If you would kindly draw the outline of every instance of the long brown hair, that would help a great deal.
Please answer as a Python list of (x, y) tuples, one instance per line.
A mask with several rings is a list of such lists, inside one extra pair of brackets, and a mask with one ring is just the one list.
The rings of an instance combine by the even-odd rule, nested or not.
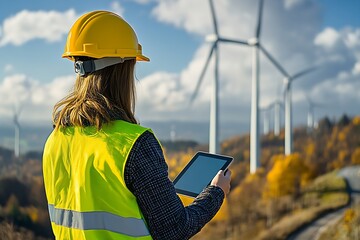
[(56, 130), (60, 127), (73, 126), (95, 126), (99, 130), (104, 124), (116, 119), (121, 119), (133, 123), (138, 123), (134, 116), (135, 106), (135, 92), (134, 71), (136, 60), (132, 59), (115, 65), (102, 69), (83, 77), (77, 76), (75, 84), (72, 92), (54, 106), (53, 113), (53, 123)]

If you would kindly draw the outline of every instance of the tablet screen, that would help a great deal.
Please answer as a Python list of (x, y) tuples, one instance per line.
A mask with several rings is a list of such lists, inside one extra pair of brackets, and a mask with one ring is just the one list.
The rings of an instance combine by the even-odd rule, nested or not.
[(211, 154), (202, 152), (198, 152), (194, 157), (183, 170), (174, 181), (175, 188), (177, 192), (183, 194), (195, 197), (208, 185), (212, 182), (211, 181), (218, 172), (220, 170), (226, 169), (231, 162), (233, 158), (226, 156)]

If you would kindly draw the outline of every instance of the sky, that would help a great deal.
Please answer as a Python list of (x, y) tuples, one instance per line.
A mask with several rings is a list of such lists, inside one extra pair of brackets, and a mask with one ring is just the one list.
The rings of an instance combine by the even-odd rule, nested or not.
[[(211, 19), (209, 2), (205, 0), (146, 0), (88, 1), (15, 0), (0, 3), (0, 129), (12, 129), (14, 106), (21, 108), (19, 120), (23, 127), (51, 126), (52, 106), (69, 92), (75, 79), (75, 75), (72, 62), (61, 58), (69, 29), (79, 16), (93, 10), (109, 10), (121, 15), (134, 28), (143, 47), (143, 53), (152, 60), (148, 63), (139, 62), (136, 67), (137, 87), (136, 116), (142, 124), (150, 126), (164, 138), (173, 130), (177, 137), (205, 141), (208, 136), (210, 98), (213, 76), (213, 66), (211, 61), (195, 102), (189, 106), (189, 100), (192, 95), (210, 49), (210, 43), (205, 41), (206, 36), (214, 33)], [(292, 83), (293, 113), (295, 126), (306, 124), (308, 107), (307, 97), (322, 106), (315, 109), (315, 120), (325, 117), (338, 118), (345, 113), (351, 116), (359, 115), (360, 83), (360, 0), (265, 0), (260, 42), (291, 75), (308, 68), (319, 66), (316, 70)], [(220, 139), (249, 131), (250, 125), (252, 51), (250, 47), (221, 43), (219, 48), (220, 54)], [(247, 40), (254, 37), (258, 3), (254, 0), (214, 0), (215, 10), (221, 36), (242, 40)], [(282, 99), (283, 75), (260, 53), (260, 107), (265, 108), (277, 99)]]

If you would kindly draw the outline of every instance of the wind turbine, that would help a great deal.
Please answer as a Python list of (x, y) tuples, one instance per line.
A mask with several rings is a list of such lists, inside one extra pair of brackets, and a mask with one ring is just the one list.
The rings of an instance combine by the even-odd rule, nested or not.
[(292, 152), (293, 145), (292, 132), (292, 104), (291, 85), (293, 81), (315, 70), (317, 68), (313, 67), (299, 72), (291, 76), (288, 76), (284, 78), (284, 84), (285, 88), (284, 90), (285, 112), (285, 155), (290, 155)]
[(261, 108), (261, 110), (263, 114), (263, 134), (266, 135), (269, 133), (270, 127), (270, 111), (273, 106), (271, 103), (269, 106)]
[(264, 47), (260, 42), (260, 37), (262, 21), (262, 13), (264, 2), (264, 0), (259, 0), (258, 17), (255, 34), (255, 37), (247, 40), (237, 40), (220, 37), (218, 30), (216, 17), (212, 0), (209, 0), (210, 4), (215, 34), (208, 36), (207, 39), (213, 42), (213, 44), (199, 79), (194, 93), (191, 99), (191, 103), (194, 101), (213, 53), (215, 53), (215, 76), (213, 86), (211, 102), (210, 123), (210, 128), (209, 151), (213, 153), (217, 153), (219, 148), (218, 133), (218, 87), (219, 83), (218, 76), (218, 42), (232, 43), (250, 46), (253, 47), (253, 57), (252, 80), (251, 118), (250, 147), (250, 172), (255, 173), (260, 164), (259, 158), (260, 154), (259, 131), (259, 49), (284, 76), (290, 76)]
[(14, 134), (14, 152), (15, 158), (17, 158), (18, 159), (20, 155), (20, 128), (19, 117), (21, 110), (21, 108), (15, 105), (14, 108), (14, 113), (13, 117), (14, 129), (15, 129)]
[(324, 106), (321, 104), (315, 103), (314, 100), (313, 102), (307, 94), (306, 97), (308, 103), (308, 107), (307, 124), (309, 130), (313, 129), (315, 125), (314, 116), (314, 110), (316, 107), (320, 108)]
[(219, 118), (219, 111), (218, 107), (219, 97), (218, 91), (219, 85), (219, 57), (218, 44), (221, 42), (228, 42), (237, 44), (248, 45), (248, 43), (244, 41), (241, 41), (224, 38), (219, 36), (218, 26), (214, 7), (213, 0), (209, 0), (211, 12), (212, 20), (214, 28), (214, 34), (206, 36), (206, 39), (208, 42), (212, 42), (212, 46), (204, 66), (201, 73), (194, 92), (189, 103), (192, 104), (195, 98), (198, 93), (199, 89), (213, 54), (215, 55), (214, 78), (213, 86), (212, 88), (210, 113), (209, 150), (210, 153), (219, 153), (220, 149), (219, 144), (219, 126), (218, 122)]
[(176, 130), (175, 125), (172, 125), (171, 127), (170, 136), (170, 140), (171, 142), (175, 142), (176, 138)]
[(278, 99), (273, 103), (274, 109), (274, 134), (275, 136), (279, 136), (280, 132), (280, 127), (281, 123), (280, 119), (281, 119), (280, 115), (280, 111), (283, 106), (282, 102)]
[(213, 53), (215, 53), (215, 76), (213, 85), (211, 105), (209, 151), (213, 153), (217, 153), (219, 148), (218, 135), (218, 83), (219, 85), (218, 76), (218, 43), (220, 42), (240, 44), (253, 47), (253, 57), (252, 80), (251, 118), (250, 166), (250, 172), (255, 173), (260, 164), (259, 159), (260, 154), (259, 133), (259, 57), (259, 50), (261, 50), (264, 54), (275, 66), (279, 70), (284, 74), (287, 75), (286, 71), (278, 63), (265, 48), (261, 45), (260, 40), (261, 27), (262, 13), (264, 0), (259, 0), (258, 17), (255, 34), (255, 37), (247, 40), (237, 40), (220, 37), (218, 30), (216, 17), (212, 0), (209, 0), (214, 27), (215, 34), (208, 36), (206, 40), (214, 42), (212, 46), (204, 67), (202, 71), (195, 90), (190, 102), (193, 102), (197, 94), (207, 68)]
[(246, 41), (240, 40), (236, 40), (222, 39), (223, 42), (226, 42), (244, 44), (253, 47), (253, 56), (252, 79), (251, 102), (251, 114), (250, 147), (250, 173), (255, 173), (260, 164), (259, 157), (260, 159), (259, 124), (259, 52), (260, 50), (280, 72), (285, 76), (290, 76), (285, 70), (265, 48), (261, 43), (260, 38), (262, 23), (262, 16), (263, 10), (264, 0), (259, 0), (258, 11), (258, 16), (255, 34), (255, 37), (251, 38)]
[(283, 104), (281, 100), (280, 99), (276, 99), (271, 103), (267, 106), (268, 107), (262, 109), (264, 112), (264, 131), (265, 134), (269, 132), (265, 130), (271, 128), (265, 126), (266, 125), (270, 126), (270, 111), (269, 113), (265, 113), (266, 110), (271, 111), (269, 110), (273, 110), (274, 112), (274, 129), (273, 127), (274, 132), (274, 136), (279, 136), (280, 132), (280, 127), (281, 123), (280, 121), (281, 117), (280, 112), (281, 114), (281, 109), (283, 108)]

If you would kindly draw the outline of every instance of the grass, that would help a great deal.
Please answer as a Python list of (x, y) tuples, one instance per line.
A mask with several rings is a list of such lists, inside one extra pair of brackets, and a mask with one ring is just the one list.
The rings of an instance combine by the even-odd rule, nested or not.
[(0, 239), (3, 240), (51, 240), (51, 239), (40, 237), (36, 237), (33, 232), (24, 228), (14, 226), (14, 225), (5, 221), (4, 221), (0, 223)]
[(331, 226), (330, 226), (320, 235), (319, 240), (340, 240), (355, 239), (359, 239), (360, 237), (360, 204), (352, 208), (347, 209), (344, 213), (342, 217), (338, 222)]
[(317, 219), (327, 213), (340, 208), (348, 204), (349, 200), (349, 195), (346, 191), (347, 188), (346, 181), (342, 178), (336, 175), (336, 171), (319, 177), (313, 181), (311, 185), (307, 186), (304, 190), (302, 196), (298, 201), (303, 202), (304, 208), (298, 209), (297, 211), (287, 215), (282, 218), (270, 228), (261, 233), (258, 238), (260, 240), (268, 240), (285, 239), (292, 233)]
[(337, 171), (334, 171), (327, 174), (321, 176), (315, 179), (309, 186), (305, 187), (303, 191), (304, 193), (311, 192), (327, 192), (342, 191), (346, 191), (347, 187), (346, 182), (342, 177), (337, 176)]

